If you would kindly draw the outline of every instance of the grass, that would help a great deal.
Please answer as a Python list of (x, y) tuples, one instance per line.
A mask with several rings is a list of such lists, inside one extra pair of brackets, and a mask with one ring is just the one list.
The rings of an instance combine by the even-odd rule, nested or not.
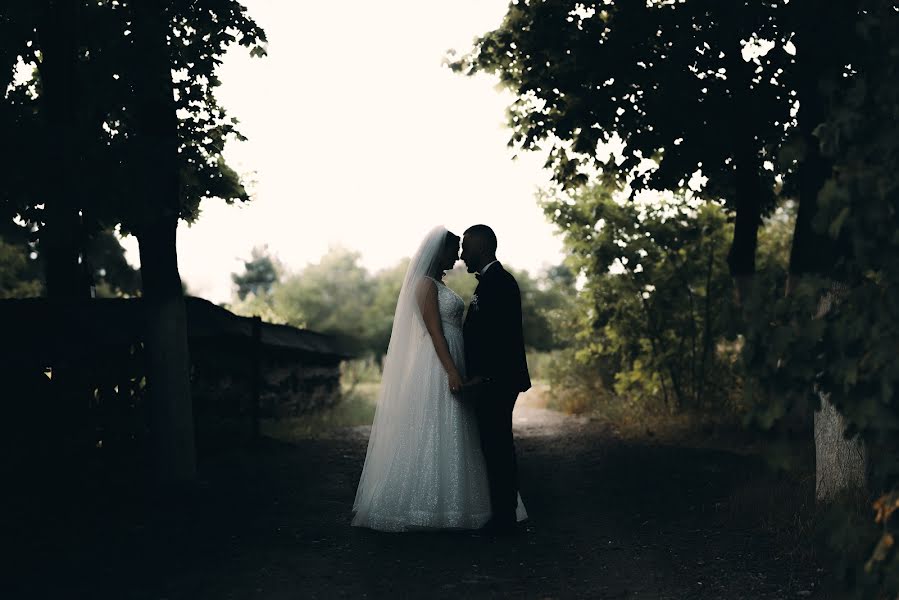
[(673, 413), (650, 406), (646, 403), (615, 396), (601, 389), (569, 389), (549, 388), (547, 392), (547, 408), (568, 414), (586, 416), (592, 421), (605, 425), (619, 438), (629, 440), (649, 440), (674, 443), (683, 442), (688, 439), (700, 443), (719, 436), (730, 436), (742, 429), (739, 416), (732, 414), (716, 414), (685, 411)]
[(276, 419), (263, 419), (260, 424), (261, 433), (276, 440), (289, 442), (301, 439), (312, 439), (329, 437), (333, 431), (343, 428), (370, 425), (373, 419), (379, 384), (375, 382), (363, 382), (343, 389), (343, 396), (337, 404), (329, 409), (301, 416)]

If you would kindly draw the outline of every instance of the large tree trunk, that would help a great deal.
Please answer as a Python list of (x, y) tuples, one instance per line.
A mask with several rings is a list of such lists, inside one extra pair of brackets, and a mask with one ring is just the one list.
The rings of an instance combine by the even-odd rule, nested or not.
[(144, 335), (155, 470), (162, 481), (192, 481), (196, 475), (193, 410), (190, 386), (190, 363), (188, 347), (186, 309), (177, 265), (176, 242), (177, 221), (172, 219), (145, 226), (139, 234), (145, 327)]
[[(735, 209), (733, 238), (727, 254), (727, 266), (734, 283), (734, 295), (738, 305), (746, 311), (755, 281), (755, 257), (758, 246), (758, 234), (762, 219), (762, 203), (772, 192), (763, 190), (761, 173), (762, 161), (760, 154), (761, 142), (757, 137), (759, 129), (755, 109), (755, 65), (742, 58), (742, 47), (734, 47), (731, 53), (732, 61), (728, 68), (729, 77), (733, 77), (734, 84), (743, 87), (735, 97), (735, 107), (729, 123), (730, 136), (734, 143), (734, 201)], [(739, 21), (742, 25), (739, 40), (752, 37), (751, 19), (744, 18)], [(741, 5), (734, 8), (739, 13), (747, 9)]]
[[(864, 445), (859, 438), (846, 439), (844, 433), (847, 427), (847, 422), (830, 401), (830, 394), (822, 391), (817, 391), (822, 407), (815, 413), (814, 426), (816, 464), (816, 496), (819, 501), (832, 501), (842, 490), (862, 490), (866, 487), (867, 453)], [(823, 318), (840, 299), (845, 290), (844, 286), (835, 283), (821, 299), (816, 318)]]
[(748, 141), (736, 154), (735, 198), (736, 209), (735, 222), (732, 243), (727, 256), (729, 271), (735, 283), (736, 298), (739, 305), (745, 308), (752, 291), (752, 287), (756, 270), (756, 254), (758, 243), (758, 232), (761, 221), (762, 185), (759, 170), (761, 166), (757, 151)]
[(815, 413), (814, 426), (816, 466), (816, 496), (819, 501), (832, 501), (842, 490), (864, 490), (866, 485), (867, 453), (864, 445), (858, 438), (846, 440), (843, 434), (847, 426), (846, 421), (829, 400), (829, 394), (819, 393), (821, 408)]
[(167, 3), (162, 0), (143, 0), (133, 4), (135, 42), (143, 54), (135, 86), (137, 114), (136, 142), (139, 147), (140, 162), (136, 193), (140, 200), (142, 214), (136, 230), (139, 242), (146, 328), (145, 339), (153, 448), (157, 475), (163, 482), (189, 482), (196, 477), (196, 461), (188, 347), (186, 310), (177, 262), (176, 239), (180, 200), (178, 161), (177, 115), (175, 111), (170, 57), (166, 39), (168, 28), (165, 10)]
[[(791, 250), (786, 294), (791, 293), (803, 275), (812, 274), (834, 278), (834, 266), (842, 250), (833, 239), (814, 230), (813, 224), (818, 208), (818, 195), (832, 173), (832, 163), (821, 153), (819, 140), (813, 132), (826, 118), (825, 96), (819, 86), (823, 79), (838, 72), (842, 67), (841, 57), (833, 55), (834, 44), (828, 43), (849, 23), (854, 22), (856, 2), (822, 4), (808, 0), (800, 0), (796, 7), (799, 27), (796, 36), (797, 58), (803, 69), (803, 81), (798, 90), (800, 105), (797, 117), (799, 128), (805, 147), (805, 155), (799, 167), (799, 204)], [(845, 421), (830, 401), (826, 391), (820, 391), (821, 408), (815, 415), (816, 487), (818, 500), (829, 500), (842, 490), (863, 487), (865, 480), (865, 452), (860, 440), (844, 438)], [(838, 300), (839, 283), (823, 293), (817, 317), (825, 315)], [(813, 15), (817, 18), (802, 18)]]
[(47, 297), (63, 300), (89, 297), (89, 283), (84, 274), (81, 259), (83, 240), (81, 218), (83, 186), (81, 181), (83, 148), (80, 138), (79, 108), (81, 97), (77, 71), (80, 6), (79, 0), (57, 0), (52, 2), (39, 29), (42, 58), (39, 65), (41, 84), (41, 108), (46, 119), (46, 134), (48, 161), (52, 174), (39, 183), (45, 206), (45, 223), (40, 235), (40, 248), (45, 266)]
[[(90, 298), (90, 285), (83, 262), (83, 234), (81, 214), (85, 185), (82, 179), (83, 149), (79, 109), (82, 99), (78, 70), (80, 4), (79, 0), (57, 0), (52, 2), (38, 25), (41, 59), (39, 66), (41, 89), (39, 98), (45, 122), (44, 136), (46, 152), (45, 159), (51, 173), (37, 183), (36, 188), (44, 204), (44, 224), (40, 229), (39, 248), (44, 268), (47, 295), (56, 307)], [(53, 425), (50, 435), (55, 453), (63, 466), (68, 459), (77, 460), (78, 450), (89, 447), (87, 417), (92, 394), (78, 361), (80, 354), (72, 350), (79, 340), (69, 340), (52, 359)]]

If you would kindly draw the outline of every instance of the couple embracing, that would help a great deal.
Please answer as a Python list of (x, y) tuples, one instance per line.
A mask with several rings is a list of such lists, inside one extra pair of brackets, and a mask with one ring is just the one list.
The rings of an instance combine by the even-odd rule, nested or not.
[(447, 529), (484, 529), (498, 533), (511, 533), (527, 516), (518, 491), (517, 469), (512, 430), (512, 412), (518, 394), (530, 387), (523, 340), (520, 291), (515, 280), (496, 259), (497, 237), (487, 225), (474, 225), (464, 232), (461, 257), (470, 273), (475, 273), (479, 281), (466, 315), (464, 301), (441, 281), (459, 258), (459, 237), (441, 226), (433, 229), (425, 238), (410, 263), (400, 291), (368, 449), (353, 508), (353, 525), (384, 531), (405, 531)]

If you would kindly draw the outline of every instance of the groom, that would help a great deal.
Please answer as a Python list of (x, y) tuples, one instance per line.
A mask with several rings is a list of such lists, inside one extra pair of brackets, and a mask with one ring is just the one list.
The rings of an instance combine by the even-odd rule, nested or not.
[(481, 444), (486, 463), (493, 515), (486, 528), (499, 532), (515, 531), (518, 490), (517, 468), (512, 429), (512, 413), (518, 394), (531, 387), (525, 355), (522, 325), (521, 299), (518, 284), (496, 259), (497, 240), (493, 230), (485, 225), (474, 225), (464, 232), (461, 257), (470, 273), (475, 273), (479, 281), (468, 309), (463, 328), (467, 375), (470, 379), (467, 385), (475, 397), (474, 406), (479, 424)]

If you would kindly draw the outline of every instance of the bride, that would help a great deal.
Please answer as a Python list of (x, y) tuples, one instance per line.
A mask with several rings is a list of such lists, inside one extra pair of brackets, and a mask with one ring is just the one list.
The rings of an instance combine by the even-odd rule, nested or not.
[(409, 264), (399, 296), (378, 401), (364, 465), (353, 507), (352, 525), (385, 531), (407, 531), (419, 529), (476, 529), (482, 527), (491, 515), (487, 474), (473, 408), (461, 401), (465, 365), (462, 329), (464, 301), (441, 281), (445, 271), (451, 269), (459, 257), (459, 237), (438, 226), (427, 235)]

